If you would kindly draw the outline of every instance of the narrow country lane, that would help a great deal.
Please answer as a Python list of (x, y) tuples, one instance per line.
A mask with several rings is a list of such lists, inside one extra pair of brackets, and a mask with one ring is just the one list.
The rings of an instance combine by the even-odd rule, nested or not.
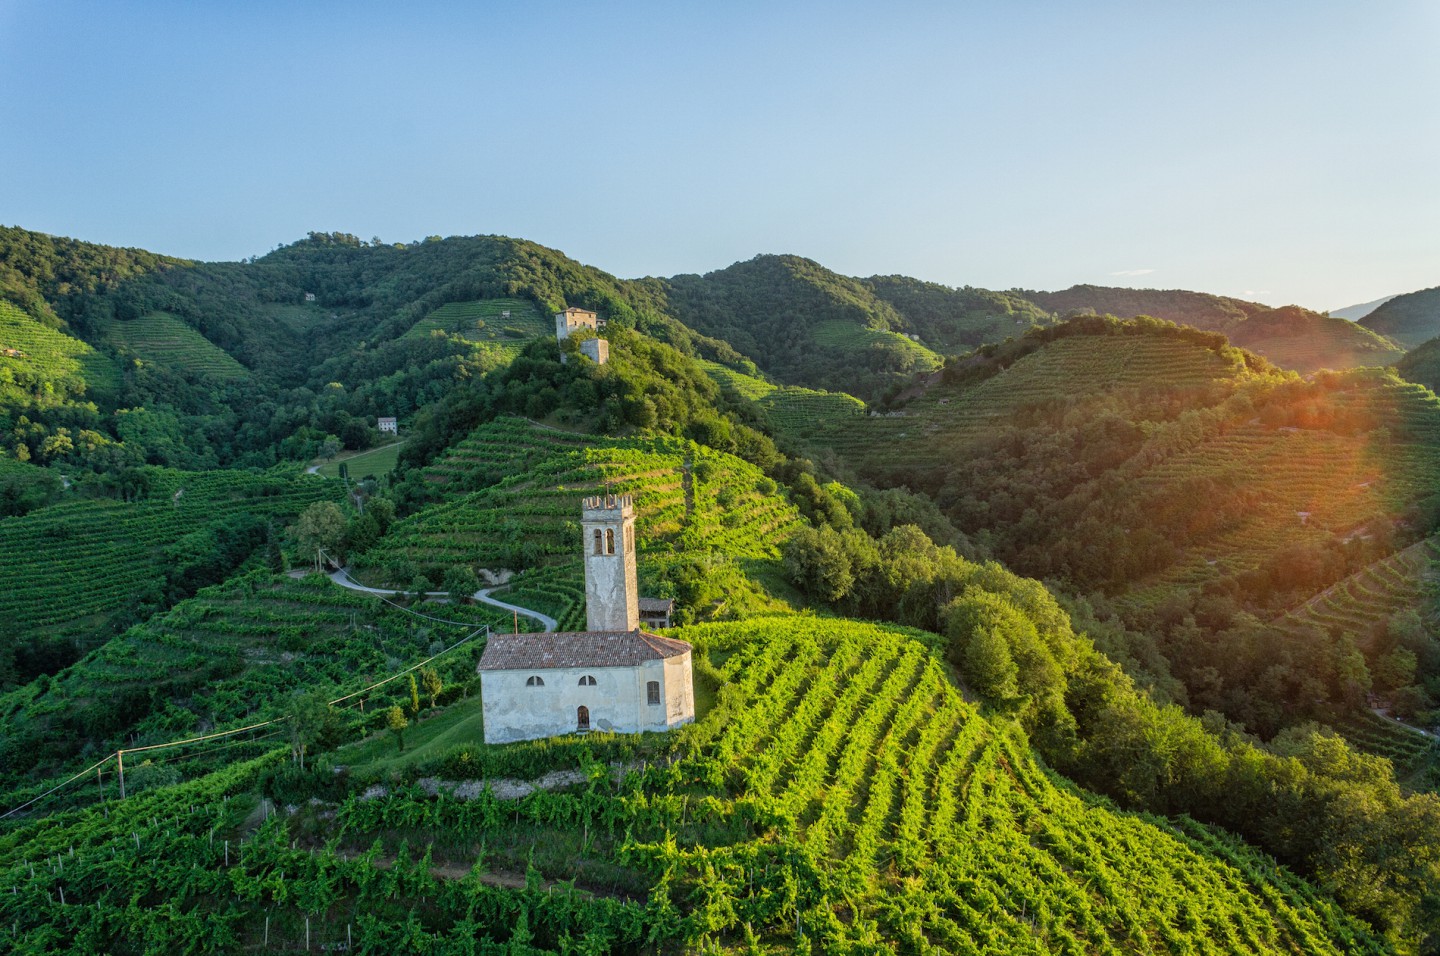
[[(559, 629), (555, 619), (540, 612), (517, 605), (501, 601), (490, 596), (491, 592), (499, 588), (488, 588), (477, 591), (472, 598), (478, 602), (517, 613), (538, 622), (544, 632), (553, 632)], [(384, 596), (392, 596), (411, 593), (403, 590), (377, 588), (366, 586), (355, 581), (349, 576), (348, 569), (342, 568), (332, 572), (328, 576), (335, 584), (353, 590)], [(425, 593), (427, 597), (448, 597), (448, 592), (434, 591)]]

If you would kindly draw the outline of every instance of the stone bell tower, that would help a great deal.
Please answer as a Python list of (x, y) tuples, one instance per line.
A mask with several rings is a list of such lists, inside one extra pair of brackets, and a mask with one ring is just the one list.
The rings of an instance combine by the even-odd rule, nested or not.
[(639, 627), (638, 593), (635, 560), (635, 514), (632, 495), (607, 495), (584, 498), (582, 512), (587, 631), (633, 631)]

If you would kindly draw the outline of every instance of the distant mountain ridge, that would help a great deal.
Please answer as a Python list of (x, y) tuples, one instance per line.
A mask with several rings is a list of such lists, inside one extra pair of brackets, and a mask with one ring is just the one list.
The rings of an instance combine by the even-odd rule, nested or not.
[(1413, 348), (1428, 340), (1440, 335), (1440, 286), (1396, 296), (1361, 319), (1359, 324), (1381, 334), (1390, 336), (1408, 347)]
[(1397, 297), (1393, 294), (1369, 302), (1351, 305), (1343, 308), (1329, 310), (1328, 314), (1333, 317), (1354, 321), (1358, 321), (1380, 306)]
[(1130, 319), (1145, 314), (1203, 330), (1223, 332), (1232, 341), (1284, 367), (1306, 374), (1319, 369), (1391, 364), (1404, 354), (1404, 345), (1386, 338), (1383, 332), (1291, 305), (1273, 309), (1269, 306), (1230, 297), (1180, 290), (1157, 290), (1078, 285), (1059, 293), (1017, 290), (1017, 294), (1065, 316), (1090, 312)]

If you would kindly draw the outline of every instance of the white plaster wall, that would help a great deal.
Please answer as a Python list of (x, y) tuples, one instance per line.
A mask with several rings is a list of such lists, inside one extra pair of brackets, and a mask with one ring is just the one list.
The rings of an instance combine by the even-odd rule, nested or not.
[[(577, 708), (583, 705), (589, 709), (591, 730), (625, 733), (662, 730), (693, 720), (693, 692), (689, 686), (690, 665), (688, 652), (681, 665), (657, 660), (634, 667), (600, 668), (559, 668), (540, 670), (496, 670), (480, 672), (485, 743), (504, 743), (574, 733), (577, 729)], [(646, 682), (653, 680), (661, 681), (661, 705), (647, 705)], [(541, 687), (527, 687), (526, 680), (533, 676), (541, 676), (546, 683)], [(596, 686), (580, 686), (579, 679), (587, 674), (596, 678)], [(670, 715), (679, 712), (688, 700), (687, 718), (674, 720)], [(677, 687), (683, 669), (684, 689)]]
[(666, 722), (667, 727), (674, 727), (693, 722), (695, 718), (695, 710), (691, 653), (687, 652), (677, 657), (663, 661), (664, 679), (662, 686), (662, 698), (665, 702)]
[[(633, 548), (634, 540), (634, 517), (621, 520), (617, 511), (613, 520), (586, 517), (582, 518), (582, 544), (585, 564), (587, 631), (629, 631), (639, 627), (638, 587)], [(594, 533), (598, 528), (602, 534), (603, 543), (605, 530), (613, 530), (615, 537), (616, 553), (594, 555)]]

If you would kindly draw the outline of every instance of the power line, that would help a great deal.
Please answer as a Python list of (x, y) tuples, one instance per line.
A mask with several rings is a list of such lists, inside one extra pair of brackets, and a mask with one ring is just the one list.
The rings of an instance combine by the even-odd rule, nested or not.
[(81, 771), (45, 793), (38, 796), (24, 804), (0, 815), (1, 820), (23, 810), (66, 786), (75, 780), (87, 775), (118, 756), (112, 753), (96, 763)]

